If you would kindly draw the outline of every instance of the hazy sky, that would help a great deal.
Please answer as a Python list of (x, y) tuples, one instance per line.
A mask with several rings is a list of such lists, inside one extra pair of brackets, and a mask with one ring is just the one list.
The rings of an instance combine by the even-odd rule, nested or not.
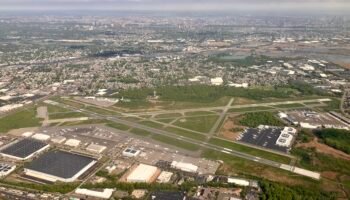
[(35, 10), (40, 11), (61, 10), (65, 11), (74, 10), (149, 10), (172, 11), (224, 11), (237, 10), (242, 11), (247, 10), (252, 11), (256, 10), (269, 11), (269, 10), (286, 11), (308, 11), (316, 12), (328, 11), (335, 12), (340, 11), (344, 12), (348, 11), (350, 14), (350, 0), (0, 0), (0, 10), (13, 11), (28, 11)]

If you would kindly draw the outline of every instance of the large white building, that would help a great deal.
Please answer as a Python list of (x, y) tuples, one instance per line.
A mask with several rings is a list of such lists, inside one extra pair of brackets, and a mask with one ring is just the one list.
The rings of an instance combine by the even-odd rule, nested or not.
[(198, 169), (198, 166), (194, 165), (190, 163), (187, 163), (174, 161), (171, 164), (171, 166), (172, 168), (187, 172), (196, 173)]
[(155, 177), (158, 171), (159, 171), (157, 167), (144, 164), (140, 164), (134, 169), (133, 169), (131, 173), (126, 177), (127, 182), (142, 182), (146, 183), (151, 182), (153, 177)]
[(211, 84), (214, 85), (218, 85), (216, 86), (221, 85), (223, 84), (223, 79), (221, 77), (217, 77), (215, 78), (211, 78)]

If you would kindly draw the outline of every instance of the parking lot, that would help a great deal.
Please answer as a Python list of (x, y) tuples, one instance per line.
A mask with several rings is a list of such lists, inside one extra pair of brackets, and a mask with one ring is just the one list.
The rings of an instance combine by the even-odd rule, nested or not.
[(276, 142), (283, 128), (272, 127), (264, 129), (252, 128), (247, 129), (241, 134), (237, 140), (244, 143), (250, 144), (261, 147), (273, 150), (279, 151), (284, 153), (288, 153), (290, 149), (291, 148), (276, 145)]

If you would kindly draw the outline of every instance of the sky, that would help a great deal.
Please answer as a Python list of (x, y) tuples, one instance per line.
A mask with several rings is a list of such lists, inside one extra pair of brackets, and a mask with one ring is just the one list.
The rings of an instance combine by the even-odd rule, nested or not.
[(0, 11), (65, 11), (71, 11), (76, 10), (85, 11), (89, 10), (100, 11), (104, 10), (109, 11), (119, 10), (124, 11), (287, 11), (292, 12), (290, 11), (331, 12), (350, 12), (350, 0), (0, 0)]

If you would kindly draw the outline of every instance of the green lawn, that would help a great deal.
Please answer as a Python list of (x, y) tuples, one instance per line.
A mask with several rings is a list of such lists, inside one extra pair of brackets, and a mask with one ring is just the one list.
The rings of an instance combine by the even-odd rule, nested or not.
[(188, 117), (182, 118), (176, 121), (173, 125), (174, 125), (192, 130), (205, 133), (209, 132), (210, 130), (217, 120), (219, 116), (217, 115), (209, 115), (211, 116), (192, 117)]
[(115, 115), (119, 113), (107, 110), (100, 108), (99, 108), (92, 106), (87, 106), (85, 109), (90, 111), (93, 112), (103, 115)]
[(151, 121), (143, 121), (139, 122), (140, 124), (154, 128), (158, 128), (158, 129), (163, 127), (163, 125), (162, 124)]
[(155, 116), (155, 118), (175, 118), (183, 116), (179, 113), (166, 113), (164, 114), (160, 114)]
[(242, 115), (239, 121), (239, 124), (249, 127), (256, 127), (260, 125), (282, 126), (284, 125), (280, 120), (275, 117), (273, 113), (269, 112), (254, 112), (250, 113), (246, 113)]
[(203, 135), (196, 133), (184, 130), (179, 129), (174, 127), (167, 127), (163, 129), (172, 133), (174, 133), (181, 136), (193, 139), (202, 141), (206, 139), (207, 138)]
[(126, 125), (114, 122), (110, 122), (106, 124), (107, 126), (120, 130), (126, 131), (130, 129), (132, 127), (130, 127)]
[(132, 128), (130, 131), (131, 133), (141, 136), (146, 136), (144, 137), (151, 135), (152, 133), (146, 130), (136, 128)]
[(40, 119), (36, 118), (36, 107), (32, 106), (21, 110), (17, 112), (15, 112), (1, 118), (0, 119), (0, 132), (5, 133), (9, 131), (9, 130), (21, 128), (31, 127), (35, 127), (40, 126)]
[(254, 106), (256, 107), (251, 107), (237, 108), (233, 108), (229, 109), (229, 112), (245, 112), (254, 111), (265, 110), (269, 110), (274, 109), (274, 108), (263, 106)]
[(188, 116), (197, 116), (208, 115), (212, 115), (217, 113), (206, 111), (196, 111), (194, 112), (186, 112), (185, 115)]
[(153, 139), (158, 141), (164, 143), (174, 146), (191, 151), (195, 151), (199, 150), (200, 147), (196, 145), (186, 142), (180, 140), (174, 139), (173, 138), (161, 135), (153, 135), (152, 138)]
[(261, 150), (238, 144), (220, 139), (216, 138), (211, 138), (209, 141), (209, 143), (215, 145), (230, 149), (235, 150), (240, 152), (249, 154), (251, 155), (260, 157), (271, 160), (287, 164), (289, 164), (291, 160), (289, 157)]
[(292, 104), (284, 104), (274, 105), (274, 107), (281, 108), (295, 108), (306, 107), (303, 105), (298, 103), (294, 103)]
[(62, 126), (70, 126), (77, 125), (92, 124), (103, 124), (108, 122), (107, 120), (101, 119), (88, 119), (90, 120), (79, 121), (69, 122), (65, 122), (59, 125)]
[(83, 117), (87, 117), (88, 116), (83, 113), (79, 112), (62, 112), (64, 113), (59, 113), (49, 114), (49, 119), (58, 119), (73, 118)]
[(63, 107), (48, 104), (44, 105), (47, 107), (48, 113), (55, 113), (64, 112), (68, 112), (71, 111), (65, 108), (61, 108)]
[(163, 123), (167, 123), (167, 124), (173, 121), (174, 120), (176, 119), (172, 118), (166, 118), (164, 119), (157, 119), (156, 121), (162, 122)]
[(72, 101), (65, 99), (60, 98), (58, 101), (58, 102), (74, 107), (80, 109), (85, 107), (85, 105), (83, 104)]

